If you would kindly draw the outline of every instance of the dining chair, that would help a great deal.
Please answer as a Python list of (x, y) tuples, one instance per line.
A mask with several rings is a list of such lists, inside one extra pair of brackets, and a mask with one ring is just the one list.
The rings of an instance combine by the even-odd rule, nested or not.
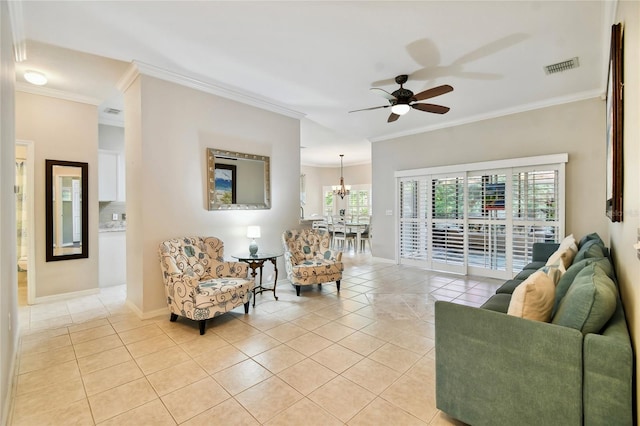
[(371, 235), (371, 224), (369, 223), (370, 224), (366, 225), (365, 229), (360, 235), (360, 247), (361, 251), (365, 251), (365, 247), (368, 243), (369, 247), (369, 251), (371, 251), (371, 245), (370, 241)]
[(344, 220), (333, 224), (333, 244), (342, 250), (348, 249), (352, 243), (355, 248), (355, 242), (356, 234), (349, 231)]

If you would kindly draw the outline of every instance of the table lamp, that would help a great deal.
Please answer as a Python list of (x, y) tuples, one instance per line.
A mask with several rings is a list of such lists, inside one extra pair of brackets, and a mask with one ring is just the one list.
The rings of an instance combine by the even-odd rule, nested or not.
[(251, 256), (256, 256), (256, 255), (258, 251), (258, 246), (255, 240), (255, 238), (260, 238), (261, 234), (260, 227), (258, 226), (248, 226), (247, 231), (247, 237), (252, 239), (252, 240), (249, 246), (249, 251)]

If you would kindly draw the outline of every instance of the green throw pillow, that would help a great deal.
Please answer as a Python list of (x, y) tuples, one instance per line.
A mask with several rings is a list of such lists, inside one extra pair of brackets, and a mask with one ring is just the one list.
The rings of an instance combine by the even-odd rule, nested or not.
[(592, 233), (583, 237), (580, 241), (578, 245), (581, 248), (586, 242), (594, 240), (599, 242), (601, 245), (605, 246), (604, 242), (597, 233)]
[(607, 257), (607, 250), (605, 246), (599, 241), (595, 240), (590, 240), (581, 246), (573, 261), (574, 262), (580, 261), (589, 258), (596, 258)]
[(609, 277), (613, 279), (613, 269), (610, 262), (607, 258), (589, 258), (573, 263), (571, 267), (562, 275), (556, 286), (556, 290), (555, 301), (553, 311), (553, 315), (555, 315), (562, 300), (566, 294), (578, 273), (587, 266), (597, 262), (598, 264)]
[(599, 332), (615, 312), (618, 296), (617, 288), (614, 282), (599, 265), (595, 262), (584, 267), (576, 276), (559, 306), (552, 320), (552, 324), (574, 328), (585, 334)]

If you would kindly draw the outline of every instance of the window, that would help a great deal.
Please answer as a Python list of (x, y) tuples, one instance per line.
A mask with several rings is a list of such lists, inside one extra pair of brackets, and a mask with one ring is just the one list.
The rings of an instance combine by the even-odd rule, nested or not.
[(324, 196), (323, 205), (324, 216), (330, 216), (337, 215), (340, 209), (345, 209), (345, 214), (354, 217), (367, 217), (371, 215), (371, 185), (352, 185), (349, 194), (342, 200), (332, 192), (332, 186), (323, 186), (323, 192)]
[(329, 217), (333, 215), (334, 213), (334, 201), (336, 196), (333, 193), (331, 189), (327, 190), (325, 186), (324, 192), (323, 190), (324, 196), (324, 215)]
[(356, 217), (369, 216), (371, 203), (370, 202), (370, 193), (369, 189), (363, 190), (352, 189), (347, 197), (348, 197), (348, 209), (347, 214)]

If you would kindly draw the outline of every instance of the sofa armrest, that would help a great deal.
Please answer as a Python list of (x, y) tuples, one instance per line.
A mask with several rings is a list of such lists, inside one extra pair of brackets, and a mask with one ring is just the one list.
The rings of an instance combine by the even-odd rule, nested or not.
[(436, 393), (437, 408), (453, 417), (469, 424), (513, 424), (524, 425), (557, 424), (559, 418), (566, 425), (581, 425), (582, 418), (582, 334), (576, 330), (551, 324), (524, 319), (492, 311), (441, 301), (435, 303)]
[(608, 424), (615, 425), (633, 425), (633, 406), (635, 399), (633, 395), (634, 356), (622, 306), (619, 300), (616, 312), (601, 334), (586, 334), (584, 341), (584, 382), (583, 386), (584, 412), (584, 425)]
[[(342, 251), (330, 250), (327, 251), (331, 254), (329, 258), (336, 261), (341, 261), (342, 257)], [(324, 252), (318, 252), (318, 257), (325, 258), (325, 255), (326, 251)]]
[(559, 248), (559, 244), (555, 243), (534, 243), (532, 250), (532, 262), (546, 262), (553, 253)]
[(180, 273), (166, 273), (164, 279), (165, 285), (169, 286), (173, 286), (177, 283), (183, 283), (186, 287), (191, 288), (197, 288), (199, 284), (199, 281), (197, 277), (194, 277)]

